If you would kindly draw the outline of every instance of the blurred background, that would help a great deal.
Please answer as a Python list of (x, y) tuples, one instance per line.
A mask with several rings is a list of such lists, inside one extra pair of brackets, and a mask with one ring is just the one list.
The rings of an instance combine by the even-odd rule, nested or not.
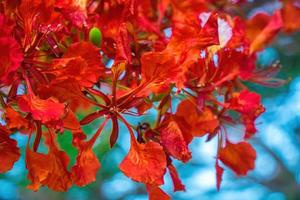
[[(183, 182), (186, 186), (186, 192), (178, 192), (174, 194), (172, 184), (169, 175), (165, 175), (165, 184), (162, 188), (169, 194), (173, 194), (172, 199), (181, 200), (212, 200), (216, 199), (229, 200), (300, 200), (300, 195), (300, 33), (290, 35), (280, 34), (272, 45), (259, 54), (258, 65), (263, 68), (269, 66), (279, 59), (282, 67), (279, 77), (288, 81), (287, 85), (277, 88), (266, 88), (258, 85), (248, 84), (251, 89), (261, 94), (267, 111), (256, 121), (258, 132), (251, 142), (257, 150), (256, 168), (245, 177), (237, 177), (229, 170), (225, 171), (220, 192), (216, 191), (215, 172), (214, 166), (216, 150), (216, 140), (206, 143), (204, 138), (195, 139), (190, 146), (193, 156), (192, 160), (187, 164), (175, 163)], [(143, 185), (133, 182), (119, 171), (118, 166), (128, 151), (129, 139), (126, 128), (122, 127), (118, 143), (113, 149), (108, 148), (110, 129), (106, 129), (95, 147), (95, 151), (100, 159), (102, 166), (98, 174), (97, 181), (83, 188), (73, 187), (67, 192), (63, 193), (53, 192), (46, 188), (41, 188), (39, 192), (33, 192), (25, 188), (28, 183), (23, 153), (21, 158), (10, 172), (0, 175), (0, 200), (104, 200), (147, 200), (147, 195)], [(281, 5), (272, 1), (257, 0), (245, 6), (244, 11), (249, 16), (262, 11), (271, 13)], [(71, 145), (71, 133), (67, 133), (59, 136), (59, 142), (62, 148), (67, 151), (71, 159), (71, 163), (75, 163), (76, 151)], [(153, 120), (154, 111), (138, 119), (134, 118), (128, 120), (135, 126), (139, 122)], [(14, 135), (23, 151), (27, 141), (27, 136)], [(83, 130), (87, 133), (91, 133), (100, 124), (99, 120)], [(240, 127), (231, 127), (230, 132), (242, 131)]]

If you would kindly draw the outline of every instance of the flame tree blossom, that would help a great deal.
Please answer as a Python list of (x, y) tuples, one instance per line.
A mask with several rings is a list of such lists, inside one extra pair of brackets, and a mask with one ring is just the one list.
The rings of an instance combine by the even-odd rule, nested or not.
[[(214, 139), (218, 141), (215, 159), (216, 179), (216, 188), (220, 189), (223, 171), (229, 169), (242, 177), (255, 168), (256, 152), (249, 141), (257, 132), (255, 120), (265, 111), (260, 95), (249, 90), (244, 82), (259, 84), (269, 87), (281, 86), (285, 81), (275, 77), (280, 68), (277, 63), (261, 70), (256, 64), (257, 54), (269, 45), (279, 33), (291, 33), (299, 30), (300, 24), (294, 20), (300, 17), (299, 1), (293, 0), (281, 0), (281, 7), (270, 14), (261, 12), (249, 17), (240, 16), (230, 10), (240, 10), (248, 1), (210, 0), (142, 0), (99, 0), (25, 0), (15, 1), (5, 0), (0, 2), (0, 98), (2, 117), (5, 123), (0, 126), (0, 174), (9, 171), (20, 157), (20, 151), (16, 140), (12, 139), (12, 134), (24, 134), (28, 139), (25, 154), (29, 182), (28, 189), (36, 191), (41, 187), (46, 186), (55, 191), (66, 191), (73, 185), (84, 186), (96, 180), (96, 174), (102, 167), (93, 147), (97, 140), (101, 140), (101, 131), (111, 123), (111, 131), (109, 143), (112, 149), (117, 142), (120, 134), (130, 134), (130, 148), (119, 165), (120, 170), (134, 181), (144, 184), (151, 200), (167, 200), (171, 197), (161, 189), (165, 174), (169, 173), (173, 182), (174, 191), (185, 191), (185, 186), (173, 163), (175, 159), (187, 164), (193, 155), (188, 145), (197, 137), (206, 137), (208, 142)], [(70, 167), (70, 157), (59, 145), (57, 135), (72, 132), (72, 140), (68, 142), (77, 149), (76, 162)], [(129, 115), (139, 118), (151, 109), (155, 109), (157, 113), (155, 124), (144, 120), (134, 126), (125, 119)], [(235, 143), (231, 142), (226, 126), (242, 125), (244, 130), (242, 141)], [(100, 118), (103, 124), (93, 133), (84, 132), (83, 127), (88, 125)], [(49, 149), (44, 153), (38, 148), (42, 142)], [(121, 133), (119, 129), (121, 123), (127, 127), (128, 132)], [(175, 108), (172, 102), (179, 99), (179, 104)], [(165, 30), (171, 30), (169, 34), (165, 34)]]

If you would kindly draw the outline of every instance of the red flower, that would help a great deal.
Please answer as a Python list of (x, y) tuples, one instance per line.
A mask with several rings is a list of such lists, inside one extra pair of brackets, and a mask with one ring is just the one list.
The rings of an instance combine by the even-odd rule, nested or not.
[[(129, 151), (119, 166), (123, 173), (135, 181), (145, 184), (150, 200), (169, 200), (170, 196), (159, 187), (164, 183), (164, 175), (168, 168), (175, 191), (184, 191), (185, 187), (181, 181), (172, 161), (176, 159), (185, 163), (191, 159), (191, 152), (188, 146), (195, 137), (207, 136), (207, 142), (217, 135), (218, 147), (215, 166), (217, 179), (217, 188), (219, 190), (224, 169), (220, 166), (220, 162), (232, 169), (238, 175), (245, 175), (254, 168), (256, 152), (246, 140), (256, 133), (255, 121), (264, 111), (259, 95), (248, 90), (243, 81), (259, 83), (268, 86), (277, 86), (285, 82), (272, 77), (278, 72), (279, 66), (263, 69), (256, 69), (257, 52), (263, 50), (277, 35), (282, 29), (287, 32), (297, 31), (300, 26), (294, 19), (299, 15), (299, 9), (296, 4), (296, 0), (282, 0), (282, 8), (271, 15), (259, 13), (250, 19), (244, 19), (248, 15), (235, 16), (244, 0), (231, 1), (227, 0), (163, 0), (159, 1), (147, 0), (140, 1), (134, 0), (93, 1), (85, 0), (16, 0), (1, 2), (0, 27), (0, 104), (5, 126), (0, 126), (0, 160), (3, 164), (0, 168), (1, 173), (9, 170), (21, 155), (15, 141), (9, 137), (10, 131), (26, 133), (28, 137), (28, 144), (26, 150), (26, 166), (28, 170), (29, 188), (36, 191), (42, 186), (47, 186), (56, 191), (66, 191), (73, 185), (84, 186), (96, 180), (97, 173), (101, 165), (92, 148), (109, 120), (113, 123), (109, 142), (112, 149), (118, 141), (120, 123), (124, 124), (129, 131), (131, 144)], [(69, 166), (69, 156), (56, 145), (56, 134), (65, 134), (65, 129), (72, 132), (72, 141), (68, 142), (79, 151), (74, 166)], [(244, 141), (234, 144), (229, 142), (223, 147), (223, 143), (228, 138), (226, 126), (242, 122), (246, 129)], [(156, 122), (144, 121), (137, 126), (137, 138), (133, 130), (134, 124), (129, 124), (123, 115), (140, 116), (157, 110)], [(100, 117), (104, 122), (89, 141), (82, 126), (89, 125)], [(47, 153), (38, 153), (38, 146), (44, 141), (49, 150)]]

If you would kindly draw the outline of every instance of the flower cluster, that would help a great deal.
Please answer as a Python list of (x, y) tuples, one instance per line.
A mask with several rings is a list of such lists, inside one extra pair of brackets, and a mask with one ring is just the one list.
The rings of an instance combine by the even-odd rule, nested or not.
[[(215, 164), (218, 190), (220, 185), (225, 165), (239, 175), (246, 175), (248, 171), (254, 169), (256, 152), (248, 141), (256, 132), (255, 121), (264, 111), (259, 94), (249, 91), (244, 82), (252, 82), (268, 86), (278, 86), (285, 82), (274, 77), (279, 69), (278, 63), (262, 70), (256, 67), (257, 53), (265, 48), (280, 32), (291, 33), (300, 29), (300, 23), (296, 20), (300, 15), (299, 0), (283, 0), (278, 3), (282, 6), (272, 13), (257, 13), (248, 19), (241, 14), (246, 0), (66, 0), (5, 0), (0, 2), (0, 99), (3, 122), (0, 128), (0, 172), (3, 173), (11, 169), (20, 156), (20, 150), (15, 139), (10, 138), (12, 134), (25, 134), (28, 138), (25, 157), (28, 179), (32, 182), (27, 188), (37, 191), (42, 185), (56, 191), (67, 191), (72, 185), (83, 186), (95, 181), (100, 163), (92, 148), (96, 141), (101, 139), (100, 134), (107, 123), (111, 121), (110, 147), (114, 146), (120, 134), (129, 134), (131, 146), (128, 153), (119, 165), (120, 170), (128, 177), (145, 185), (151, 200), (165, 200), (171, 198), (160, 187), (164, 182), (164, 174), (170, 173), (174, 186), (174, 191), (182, 191), (186, 189), (171, 161), (176, 159), (185, 163), (193, 157), (188, 147), (194, 138), (206, 136), (208, 141), (215, 138), (218, 142), (216, 160)], [(57, 144), (57, 135), (66, 131), (72, 131), (72, 144), (78, 151), (76, 162), (73, 166), (69, 166), (69, 156)], [(154, 124), (143, 120), (135, 128), (126, 119), (126, 115), (139, 117), (147, 113), (151, 109), (156, 109), (157, 117)], [(228, 126), (234, 126), (238, 124), (244, 127), (242, 138), (239, 142), (232, 141), (227, 131)], [(89, 139), (82, 127), (90, 124), (97, 119), (102, 119), (103, 123)], [(42, 141), (48, 148), (48, 153), (39, 152), (39, 145)], [(128, 133), (119, 133), (120, 122), (127, 127)], [(78, 113), (85, 115), (82, 119), (78, 119)], [(179, 100), (178, 106), (173, 103), (175, 99)]]

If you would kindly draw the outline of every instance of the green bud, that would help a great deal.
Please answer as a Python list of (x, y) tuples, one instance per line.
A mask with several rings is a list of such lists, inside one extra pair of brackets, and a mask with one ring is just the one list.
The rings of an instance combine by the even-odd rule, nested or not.
[(100, 47), (102, 42), (102, 34), (100, 30), (96, 27), (92, 27), (94, 28), (90, 29), (89, 34), (89, 38), (90, 42), (92, 42), (95, 46)]

